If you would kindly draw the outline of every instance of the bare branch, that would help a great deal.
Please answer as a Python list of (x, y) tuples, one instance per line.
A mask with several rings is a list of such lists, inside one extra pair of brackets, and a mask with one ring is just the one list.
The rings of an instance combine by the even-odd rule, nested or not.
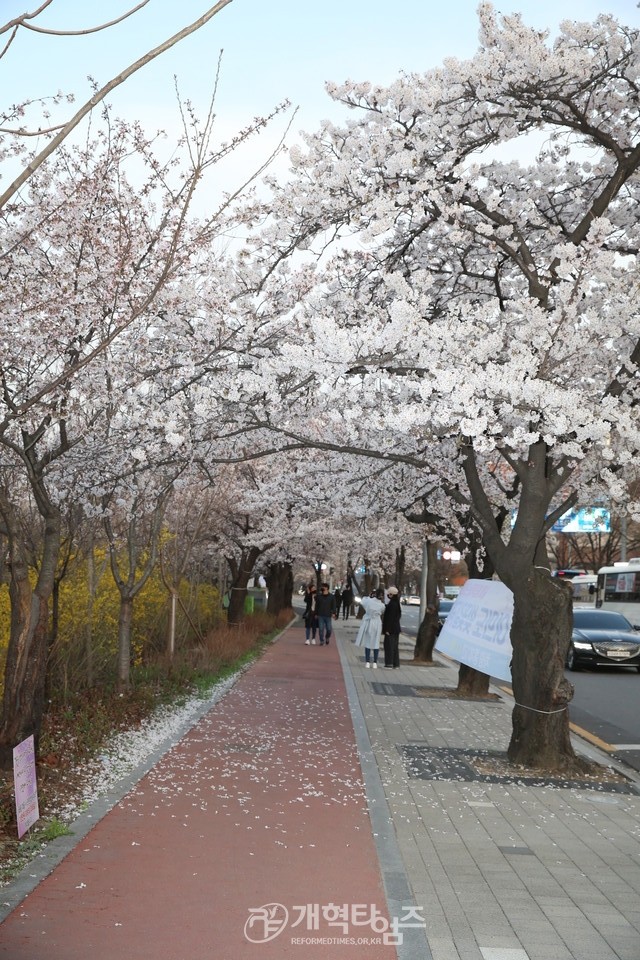
[(13, 129), (0, 127), (0, 134), (10, 135), (24, 137), (38, 137), (52, 133), (63, 128), (64, 124), (61, 123), (51, 127), (46, 128), (42, 128), (32, 131), (21, 129)]
[(0, 27), (0, 34), (1, 34), (11, 31), (15, 37), (15, 33), (20, 26), (25, 26), (27, 20), (33, 19), (41, 14), (54, 0), (46, 0), (32, 13), (24, 13), (10, 21), (2, 27)]
[(202, 27), (233, 0), (219, 0), (216, 4), (194, 22), (148, 52), (129, 66), (96, 92), (76, 113), (47, 145), (25, 168), (0, 197), (0, 210), (7, 203), (49, 156), (51, 156), (83, 119), (114, 89), (121, 85), (132, 75), (185, 38)]
[(37, 26), (33, 23), (27, 22), (27, 18), (31, 19), (39, 13), (52, 1), (48, 0), (35, 14), (29, 15), (24, 15), (13, 22), (18, 26), (21, 26), (28, 30), (42, 34), (61, 36), (79, 36), (93, 34), (109, 28), (122, 22), (127, 19), (148, 4), (151, 0), (143, 0), (134, 7), (127, 11), (119, 17), (111, 21), (99, 25), (95, 27), (86, 28), (81, 30), (56, 30)]

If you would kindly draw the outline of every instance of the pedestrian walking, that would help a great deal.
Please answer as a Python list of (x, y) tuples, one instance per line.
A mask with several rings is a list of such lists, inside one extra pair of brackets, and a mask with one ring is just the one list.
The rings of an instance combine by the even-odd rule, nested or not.
[(342, 593), (341, 589), (338, 585), (334, 591), (335, 607), (335, 613), (336, 619), (339, 617), (342, 599)]
[(329, 591), (329, 584), (324, 582), (321, 586), (321, 591), (320, 595), (316, 597), (315, 607), (318, 619), (319, 645), (329, 644), (332, 633), (332, 621), (335, 617), (335, 612), (336, 606), (334, 597)]
[(365, 612), (355, 640), (356, 645), (365, 647), (366, 668), (370, 668), (373, 661), (373, 668), (377, 669), (380, 643), (382, 631), (382, 615), (385, 609), (383, 589), (374, 592), (368, 597), (363, 598), (359, 601)]
[(353, 593), (348, 583), (342, 592), (342, 600), (343, 620), (348, 620), (353, 600)]
[(304, 595), (305, 611), (303, 617), (305, 625), (305, 645), (316, 644), (316, 635), (318, 624), (317, 615), (315, 607), (316, 601), (316, 587), (312, 582), (307, 588)]
[(396, 668), (400, 667), (399, 652), (399, 642), (401, 614), (401, 607), (397, 588), (393, 585), (386, 590), (389, 599), (384, 611), (382, 621), (382, 631), (384, 638), (383, 644), (384, 648), (385, 668)]

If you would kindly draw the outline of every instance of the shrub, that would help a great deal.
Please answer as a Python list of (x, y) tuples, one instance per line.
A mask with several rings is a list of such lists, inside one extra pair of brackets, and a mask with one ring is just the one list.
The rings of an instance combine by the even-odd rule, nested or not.
[[(117, 650), (120, 595), (111, 574), (105, 550), (96, 550), (94, 557), (96, 576), (95, 597), (91, 598), (88, 585), (87, 563), (80, 561), (60, 585), (58, 633), (50, 655), (49, 672), (49, 690), (63, 695), (97, 685), (109, 686), (114, 680)], [(135, 599), (132, 635), (132, 669), (154, 661), (165, 650), (170, 603), (170, 597), (157, 570), (149, 579)], [(192, 585), (184, 580), (179, 586), (179, 601), (176, 619), (176, 649), (188, 648), (199, 640), (198, 635), (212, 628), (223, 615), (218, 590), (209, 584)]]

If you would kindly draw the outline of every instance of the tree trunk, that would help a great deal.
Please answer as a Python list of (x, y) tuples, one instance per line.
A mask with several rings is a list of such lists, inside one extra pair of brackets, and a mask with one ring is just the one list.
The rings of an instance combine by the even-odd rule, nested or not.
[[(121, 574), (118, 557), (117, 540), (110, 516), (105, 516), (103, 521), (109, 544), (109, 557), (112, 574), (120, 595), (120, 612), (118, 634), (117, 675), (117, 688), (122, 693), (130, 688), (131, 638), (134, 599), (144, 587), (155, 568), (158, 552), (158, 544), (169, 491), (168, 487), (162, 496), (158, 497), (148, 522), (144, 522), (144, 517), (131, 516), (126, 525), (126, 575)], [(141, 566), (140, 562), (145, 546), (148, 551)]]
[(507, 544), (504, 540), (501, 523), (497, 522), (490, 502), (481, 482), (473, 448), (465, 445), (462, 465), (474, 505), (474, 517), (482, 528), (483, 541), (501, 579), (513, 591), (514, 611), (511, 629), (513, 690), (516, 703), (512, 718), (512, 736), (508, 751), (510, 761), (550, 770), (576, 771), (585, 766), (575, 756), (570, 740), (568, 706), (574, 690), (564, 675), (564, 663), (572, 630), (571, 595), (561, 581), (551, 578), (545, 544), (545, 534), (555, 519), (575, 503), (578, 494), (573, 492), (548, 513), (550, 504), (567, 481), (567, 464), (562, 458), (555, 464), (544, 440), (538, 440), (529, 447), (526, 457), (515, 464), (521, 491), (516, 519)]
[(227, 612), (227, 619), (229, 624), (239, 624), (243, 622), (245, 618), (245, 602), (247, 595), (247, 585), (249, 577), (247, 574), (244, 584), (239, 580), (231, 586), (229, 605)]
[(399, 548), (396, 548), (395, 557), (395, 585), (401, 594), (403, 588), (405, 575), (406, 561), (406, 554), (404, 545)]
[(232, 558), (227, 558), (231, 574), (230, 599), (227, 614), (228, 624), (239, 624), (243, 622), (245, 615), (245, 601), (247, 594), (247, 585), (257, 561), (263, 551), (257, 547), (252, 547), (247, 550), (242, 550), (239, 562)]
[(0, 769), (11, 770), (13, 761), (13, 748), (33, 734), (37, 756), (44, 704), (44, 681), (46, 674), (48, 607), (46, 601), (33, 592), (28, 577), (28, 569), (26, 563), (22, 569), (13, 568), (9, 588), (11, 609), (10, 638), (5, 670), (2, 724), (0, 731)]
[(293, 576), (291, 563), (285, 562), (277, 562), (269, 565), (266, 579), (268, 591), (267, 612), (274, 615), (278, 614), (284, 609), (292, 608)]
[(117, 688), (120, 693), (128, 691), (130, 687), (131, 641), (133, 614), (133, 597), (127, 594), (121, 594), (118, 633), (118, 654), (117, 677)]
[(572, 607), (570, 586), (534, 568), (526, 578), (513, 578), (511, 586), (514, 597), (514, 611), (511, 632), (513, 651), (512, 676), (515, 705), (512, 718), (512, 735), (508, 750), (509, 761), (523, 765), (553, 770), (576, 771), (585, 765), (575, 757), (570, 740), (568, 704), (573, 695), (573, 687), (564, 676), (564, 665), (571, 631)]
[(52, 650), (57, 640), (59, 631), (59, 608), (60, 586), (61, 580), (56, 578), (53, 586), (52, 593), (51, 616), (51, 623), (49, 633), (49, 650)]
[(0, 735), (0, 769), (11, 770), (13, 762), (13, 748), (32, 734), (37, 754), (44, 710), (47, 661), (49, 616), (49, 601), (53, 588), (57, 560), (60, 547), (61, 520), (59, 511), (52, 507), (44, 518), (45, 522), (42, 560), (35, 588), (30, 585), (28, 564), (20, 535), (18, 519), (6, 495), (0, 494), (0, 509), (8, 531), (9, 551), (9, 592), (11, 608), (10, 636), (5, 668), (4, 689)]
[(176, 616), (178, 597), (178, 593), (175, 588), (170, 591), (168, 622), (167, 627), (166, 652), (169, 662), (173, 661), (175, 650), (176, 628)]
[(354, 616), (360, 620), (364, 618), (364, 609), (358, 604), (356, 610), (355, 595), (364, 596), (368, 595), (358, 583), (355, 571), (352, 564), (351, 560), (348, 560), (347, 569), (347, 586), (350, 590), (352, 595), (352, 600), (349, 612), (350, 616)]
[(374, 588), (373, 577), (370, 563), (366, 557), (363, 562), (365, 567), (363, 587), (364, 591), (363, 596), (369, 596)]
[(292, 610), (293, 606), (294, 582), (293, 567), (291, 563), (287, 563), (288, 568), (286, 576), (286, 582), (284, 590), (284, 608)]
[[(464, 664), (460, 664), (456, 691), (460, 696), (473, 697), (485, 696), (489, 693), (490, 676), (484, 673)], [(481, 570), (478, 565), (478, 552), (482, 544), (481, 538), (477, 534), (471, 522), (468, 524), (469, 546), (466, 561), (470, 579), (492, 579), (495, 571), (494, 565), (489, 556), (485, 555)], [(496, 524), (501, 528), (507, 514), (505, 510), (496, 516)]]
[(414, 652), (414, 661), (424, 663), (433, 663), (433, 652), (437, 636), (438, 619), (436, 609), (429, 606), (418, 630)]
[(108, 559), (104, 554), (99, 569), (96, 565), (96, 561), (94, 537), (94, 532), (90, 531), (87, 552), (87, 589), (88, 593), (87, 612), (87, 620), (84, 633), (85, 671), (86, 685), (90, 689), (96, 685), (95, 664), (94, 635), (93, 627), (94, 623), (95, 607), (99, 583), (106, 570)]
[[(51, 665), (53, 659), (57, 639), (59, 630), (59, 612), (60, 578), (56, 577), (53, 585), (51, 597), (51, 614), (49, 620), (49, 627), (47, 631), (47, 651), (46, 656), (47, 664)], [(52, 671), (50, 665), (49, 669), (45, 671), (45, 686), (44, 697), (47, 702), (51, 700), (52, 685), (55, 681), (52, 677)]]
[(87, 554), (87, 584), (88, 594), (87, 621), (85, 627), (85, 665), (87, 686), (90, 690), (94, 684), (94, 660), (93, 637), (93, 621), (95, 600), (97, 592), (97, 580), (96, 576), (93, 533), (89, 540), (89, 546)]
[(458, 684), (455, 692), (462, 697), (480, 697), (485, 696), (489, 693), (490, 676), (464, 664), (460, 664), (458, 676)]
[(437, 549), (436, 542), (425, 538), (424, 562), (426, 563), (425, 593), (426, 605), (418, 632), (414, 652), (414, 660), (419, 662), (432, 663), (434, 650), (438, 629), (437, 604), (437, 586), (436, 569)]

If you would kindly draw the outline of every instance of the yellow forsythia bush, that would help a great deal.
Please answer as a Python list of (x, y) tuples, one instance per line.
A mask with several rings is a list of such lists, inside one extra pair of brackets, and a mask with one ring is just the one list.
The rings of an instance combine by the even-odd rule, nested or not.
[[(120, 607), (120, 595), (113, 578), (105, 550), (96, 549), (94, 554), (95, 594), (92, 603), (88, 583), (88, 566), (86, 560), (80, 560), (63, 580), (60, 587), (58, 636), (52, 655), (50, 667), (51, 680), (57, 686), (77, 688), (114, 677), (118, 643), (118, 626)], [(161, 579), (160, 572), (156, 569), (134, 600), (131, 644), (133, 665), (144, 663), (163, 652), (166, 647), (170, 606), (170, 596)], [(215, 587), (207, 584), (190, 585), (186, 580), (179, 587), (180, 598), (198, 632), (204, 636), (222, 616), (219, 593)], [(198, 638), (179, 604), (176, 613), (176, 648), (191, 646)]]
[[(50, 690), (61, 693), (112, 680), (115, 675), (120, 605), (120, 595), (112, 575), (106, 550), (97, 548), (94, 553), (95, 593), (90, 597), (87, 559), (79, 556), (72, 562), (59, 588), (57, 637), (50, 654), (49, 666)], [(146, 662), (165, 651), (169, 619), (170, 597), (157, 569), (135, 598), (132, 633), (132, 661), (134, 665)], [(184, 580), (179, 587), (180, 600), (188, 612), (188, 618), (178, 603), (176, 613), (176, 647), (178, 651), (198, 643), (224, 616), (217, 588), (205, 583), (191, 584)], [(10, 629), (10, 610), (8, 586), (0, 583), (0, 693)]]

